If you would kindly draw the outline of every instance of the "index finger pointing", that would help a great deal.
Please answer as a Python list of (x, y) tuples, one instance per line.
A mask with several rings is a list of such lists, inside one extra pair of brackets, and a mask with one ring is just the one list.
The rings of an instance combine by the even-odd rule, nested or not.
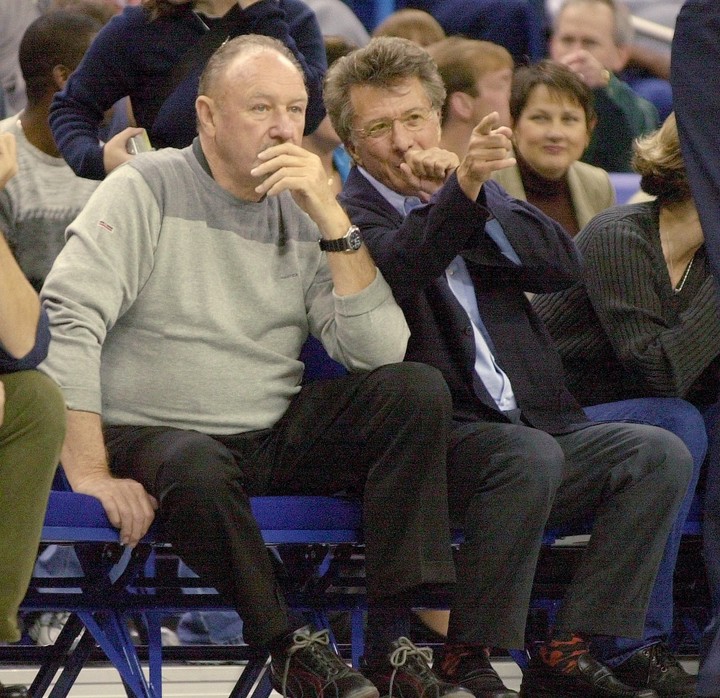
[(477, 124), (473, 131), (474, 134), (483, 135), (488, 135), (496, 128), (500, 125), (500, 120), (498, 112), (495, 111), (488, 114)]

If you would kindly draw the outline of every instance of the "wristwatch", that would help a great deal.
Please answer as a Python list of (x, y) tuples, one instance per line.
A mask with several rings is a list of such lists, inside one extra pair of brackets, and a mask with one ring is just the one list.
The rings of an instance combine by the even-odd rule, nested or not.
[(362, 246), (362, 240), (359, 229), (356, 225), (351, 225), (347, 232), (342, 238), (329, 240), (321, 238), (319, 244), (321, 250), (327, 252), (355, 252)]

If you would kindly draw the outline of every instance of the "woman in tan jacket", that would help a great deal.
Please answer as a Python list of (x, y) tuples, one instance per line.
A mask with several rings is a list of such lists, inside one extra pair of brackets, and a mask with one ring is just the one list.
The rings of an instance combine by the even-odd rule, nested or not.
[(606, 171), (578, 161), (589, 142), (595, 122), (592, 92), (578, 77), (563, 65), (545, 59), (531, 66), (518, 69), (514, 75), (510, 100), (514, 147), (517, 164), (513, 167), (494, 173), (493, 177), (514, 197), (528, 201), (559, 222), (571, 236), (576, 235), (594, 215), (615, 204), (615, 192)]

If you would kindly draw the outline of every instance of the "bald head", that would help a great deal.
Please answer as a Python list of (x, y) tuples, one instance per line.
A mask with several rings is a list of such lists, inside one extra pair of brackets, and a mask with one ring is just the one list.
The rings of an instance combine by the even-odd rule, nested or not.
[(301, 66), (292, 52), (281, 42), (271, 37), (260, 35), (249, 34), (224, 42), (211, 57), (206, 66), (201, 76), (198, 91), (198, 95), (215, 96), (222, 90), (227, 78), (232, 77), (232, 73), (237, 71), (242, 60), (268, 51), (277, 53), (296, 69), (304, 83), (304, 73)]

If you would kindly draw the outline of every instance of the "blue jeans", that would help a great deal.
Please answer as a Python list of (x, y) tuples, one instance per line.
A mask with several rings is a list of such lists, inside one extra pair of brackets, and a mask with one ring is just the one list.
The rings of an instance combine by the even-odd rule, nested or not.
[(703, 417), (696, 407), (679, 398), (637, 398), (583, 408), (590, 419), (598, 421), (623, 421), (638, 422), (658, 426), (675, 434), (685, 443), (693, 458), (693, 474), (674, 526), (670, 533), (650, 599), (645, 624), (644, 634), (641, 639), (603, 637), (594, 639), (593, 644), (597, 657), (610, 666), (616, 666), (640, 649), (667, 639), (672, 631), (673, 623), (673, 577), (681, 538), (686, 519), (695, 493), (695, 489), (708, 446), (708, 435)]

